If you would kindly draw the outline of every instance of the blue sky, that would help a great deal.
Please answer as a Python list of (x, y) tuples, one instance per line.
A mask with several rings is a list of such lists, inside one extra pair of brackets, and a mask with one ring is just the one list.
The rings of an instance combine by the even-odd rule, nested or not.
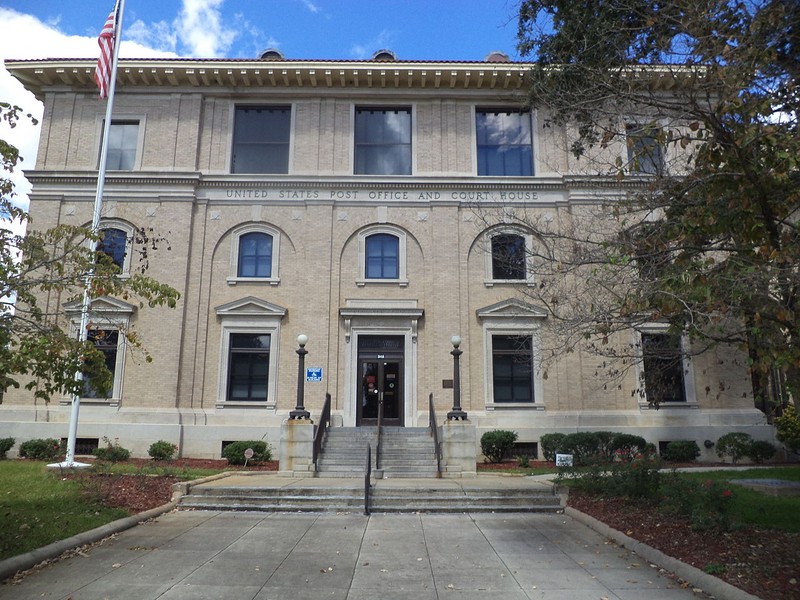
[[(287, 58), (368, 59), (379, 48), (390, 48), (403, 60), (482, 60), (491, 50), (501, 50), (516, 58), (515, 40), (517, 0), (130, 0), (126, 0), (124, 39), (133, 40), (151, 48), (184, 56), (254, 57), (266, 47), (278, 47)], [(0, 6), (33, 16), (67, 35), (91, 37), (96, 36), (114, 0), (0, 0)]]

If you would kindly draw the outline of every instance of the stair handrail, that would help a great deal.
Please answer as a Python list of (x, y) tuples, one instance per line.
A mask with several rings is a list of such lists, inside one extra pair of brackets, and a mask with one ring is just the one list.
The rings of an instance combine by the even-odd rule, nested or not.
[(384, 413), (384, 404), (382, 394), (381, 396), (378, 408), (377, 431), (375, 453), (375, 469), (380, 470), (381, 442)]
[(316, 427), (313, 446), (312, 459), (316, 471), (318, 457), (322, 449), (323, 438), (326, 431), (330, 424), (331, 406), (331, 397), (330, 393), (326, 393), (325, 401), (318, 425)]
[(365, 470), (364, 504), (364, 514), (368, 516), (370, 515), (370, 510), (369, 506), (370, 502), (370, 490), (371, 468), (371, 446), (368, 441), (367, 446), (367, 454)]
[(437, 467), (437, 474), (441, 473), (441, 447), (439, 441), (438, 428), (433, 399), (433, 393), (429, 393), (429, 427), (431, 430), (433, 436), (435, 448), (435, 452)]

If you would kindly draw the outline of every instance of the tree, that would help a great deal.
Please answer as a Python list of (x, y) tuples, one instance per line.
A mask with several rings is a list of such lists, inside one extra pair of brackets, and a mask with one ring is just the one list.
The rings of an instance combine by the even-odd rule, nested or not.
[[(800, 203), (800, 136), (797, 119), (800, 108), (800, 4), (787, 0), (744, 1), (628, 0), (575, 2), (571, 0), (525, 0), (520, 5), (518, 38), (521, 54), (535, 56), (530, 76), (529, 100), (546, 127), (565, 126), (570, 135), (569, 149), (585, 172), (606, 175), (595, 204), (557, 216), (556, 224), (532, 214), (515, 215), (538, 239), (532, 262), (538, 286), (530, 288), (531, 301), (547, 308), (554, 323), (554, 353), (583, 344), (626, 365), (636, 353), (613, 343), (612, 334), (654, 321), (666, 323), (673, 334), (688, 335), (697, 353), (720, 344), (736, 344), (746, 351), (755, 391), (764, 399), (770, 375), (776, 367), (785, 373), (795, 401), (800, 397), (800, 234), (798, 227)], [(620, 192), (614, 196), (609, 178)]]
[[(54, 308), (47, 295), (67, 300), (81, 298), (88, 274), (92, 271), (90, 297), (113, 296), (137, 302), (141, 305), (175, 307), (180, 295), (176, 290), (147, 276), (148, 250), (165, 241), (149, 231), (138, 230), (131, 248), (139, 258), (136, 272), (129, 277), (120, 277), (120, 270), (111, 257), (101, 252), (93, 253), (88, 242), (100, 240), (103, 236), (83, 227), (62, 225), (43, 231), (32, 230), (30, 216), (14, 203), (14, 185), (8, 176), (22, 159), (14, 146), (0, 139), (0, 153), (4, 175), (0, 177), (0, 213), (3, 221), (0, 225), (0, 390), (23, 385), (37, 397), (48, 401), (54, 394), (71, 395), (82, 391), (82, 382), (75, 380), (75, 373), (81, 370), (99, 392), (111, 388), (112, 376), (105, 364), (105, 356), (90, 339), (82, 344), (70, 329), (60, 304)], [(29, 115), (25, 116), (21, 108), (0, 102), (0, 117), (13, 128), (21, 118), (34, 119)], [(138, 348), (150, 358), (134, 330), (121, 331), (131, 348)], [(26, 234), (15, 233), (23, 223), (29, 226)]]

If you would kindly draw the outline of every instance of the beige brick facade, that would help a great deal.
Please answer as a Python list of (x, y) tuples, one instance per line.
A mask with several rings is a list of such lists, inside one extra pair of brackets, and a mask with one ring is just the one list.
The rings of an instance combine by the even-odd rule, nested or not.
[[(170, 242), (150, 253), (150, 275), (177, 288), (183, 295), (176, 309), (135, 309), (130, 321), (154, 359), (153, 364), (128, 351), (115, 398), (82, 403), (78, 438), (112, 437), (141, 456), (159, 438), (177, 443), (185, 456), (219, 457), (223, 441), (265, 438), (277, 449), (281, 426), (296, 403), (298, 334), (308, 335), (306, 367), (322, 367), (322, 380), (305, 383), (305, 404), (315, 418), (328, 391), (333, 396), (334, 423), (358, 424), (362, 387), (358, 344), (369, 336), (401, 336), (400, 411), (404, 426), (428, 424), (427, 396), (433, 392), (440, 421), (452, 405), (452, 335), (461, 335), (462, 404), (479, 433), (496, 427), (516, 430), (521, 442), (537, 442), (544, 432), (606, 429), (640, 434), (655, 443), (674, 439), (715, 440), (733, 427), (769, 439), (772, 431), (754, 404), (746, 370), (710, 353), (692, 360), (693, 391), (685, 404), (650, 411), (635, 393), (640, 383), (633, 369), (612, 385), (604, 385), (593, 356), (577, 352), (534, 370), (534, 400), (526, 404), (493, 402), (491, 335), (499, 332), (533, 334), (548, 327), (547, 318), (533, 309), (518, 310), (527, 283), (490, 282), (485, 214), (507, 206), (560, 221), (583, 204), (591, 204), (594, 192), (567, 178), (583, 169), (568, 153), (568, 130), (541, 126), (542, 116), (533, 116), (533, 177), (478, 177), (475, 107), (516, 108), (524, 98), (524, 65), (505, 63), (416, 63), (213, 61), (122, 61), (113, 118), (140, 124), (134, 169), (108, 172), (104, 220), (152, 229)], [(62, 223), (79, 225), (90, 223), (105, 102), (97, 101), (87, 74), (93, 66), (87, 61), (11, 62), (8, 69), (45, 102), (38, 164), (28, 175), (34, 184), (30, 207), (38, 229)], [(269, 105), (291, 107), (288, 173), (275, 176), (231, 173), (235, 107)], [(354, 175), (354, 107), (411, 109), (411, 175)], [(231, 402), (227, 389), (230, 356), (224, 351), (231, 331), (271, 333), (268, 394), (265, 402)], [(26, 392), (11, 390), (0, 405), (0, 427), (19, 439), (66, 436), (68, 400), (37, 406)], [(249, 227), (269, 232), (277, 249), (270, 282), (236, 278), (238, 236)], [(388, 232), (399, 238), (401, 277), (387, 282), (364, 277), (364, 239), (371, 232)], [(621, 144), (607, 152), (625, 152)]]

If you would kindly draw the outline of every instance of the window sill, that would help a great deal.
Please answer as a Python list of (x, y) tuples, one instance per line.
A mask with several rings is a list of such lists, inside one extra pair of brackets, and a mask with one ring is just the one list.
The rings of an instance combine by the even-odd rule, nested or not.
[(280, 284), (280, 278), (271, 278), (249, 277), (228, 277), (227, 280), (228, 285), (233, 286), (239, 283), (257, 283), (261, 284), (268, 283), (269, 285), (276, 286)]
[(224, 400), (216, 402), (216, 409), (233, 408), (243, 408), (274, 409), (276, 405), (267, 401), (227, 401)]
[(640, 400), (639, 405), (640, 410), (649, 410), (672, 409), (699, 409), (699, 405), (696, 401), (676, 402), (667, 402), (659, 404), (658, 408), (650, 405), (646, 402), (641, 402)]
[(545, 411), (545, 406), (541, 403), (527, 402), (525, 403), (487, 403), (485, 407), (486, 411), (503, 410)]
[(395, 285), (401, 287), (407, 287), (409, 282), (407, 279), (358, 279), (355, 284), (359, 287), (364, 287), (367, 285)]
[(502, 280), (495, 280), (484, 280), (485, 287), (490, 288), (496, 285), (525, 285), (530, 287), (534, 285), (534, 281), (529, 279)]
[[(80, 398), (80, 404), (86, 406), (99, 406), (118, 407), (120, 402), (119, 398)], [(59, 402), (59, 406), (68, 406), (72, 404), (72, 400), (69, 398), (62, 398)]]

